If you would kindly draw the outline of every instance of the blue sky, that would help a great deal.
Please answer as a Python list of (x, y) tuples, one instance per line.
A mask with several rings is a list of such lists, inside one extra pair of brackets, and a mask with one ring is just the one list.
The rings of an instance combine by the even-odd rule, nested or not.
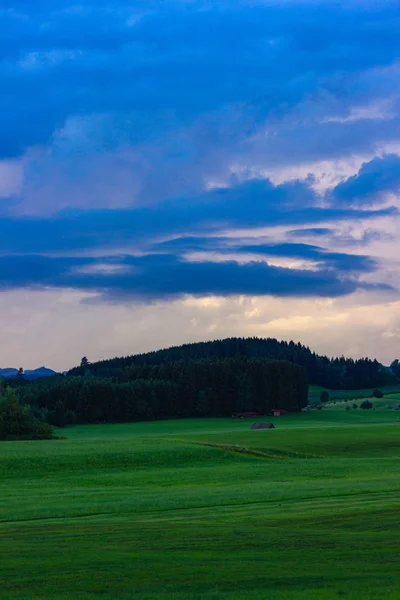
[(366, 0), (209, 1), (205, 0), (93, 1), (3, 0), (0, 12), (0, 228), (0, 325), (8, 344), (0, 350), (0, 366), (35, 367), (42, 363), (62, 369), (78, 362), (82, 354), (94, 359), (227, 335), (269, 335), (304, 342), (327, 354), (375, 355), (386, 363), (396, 356), (400, 327), (398, 236), (400, 200), (400, 12), (398, 2)]

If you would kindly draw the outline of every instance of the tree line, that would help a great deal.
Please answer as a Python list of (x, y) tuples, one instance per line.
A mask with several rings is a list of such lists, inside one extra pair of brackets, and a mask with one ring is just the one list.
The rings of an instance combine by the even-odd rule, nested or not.
[(358, 389), (379, 387), (396, 383), (400, 377), (400, 368), (397, 361), (393, 362), (394, 369), (388, 370), (377, 361), (366, 358), (356, 360), (343, 357), (333, 358), (319, 355), (300, 343), (280, 341), (273, 338), (230, 338), (208, 342), (188, 344), (148, 353), (110, 359), (76, 367), (69, 372), (72, 375), (81, 375), (85, 372), (89, 372), (98, 377), (115, 378), (122, 377), (126, 367), (161, 365), (179, 361), (212, 360), (240, 357), (276, 360), (285, 360), (304, 367), (307, 371), (309, 383), (332, 389)]
[(17, 389), (21, 404), (28, 407), (36, 419), (58, 426), (70, 424), (122, 422), (175, 418), (211, 417), (226, 417), (235, 412), (253, 411), (265, 415), (274, 408), (281, 408), (290, 411), (298, 411), (308, 403), (308, 385), (306, 369), (286, 361), (273, 361), (239, 357), (216, 360), (201, 360), (172, 362), (161, 365), (132, 365), (126, 368), (120, 377), (108, 378), (94, 376), (89, 369), (84, 375), (55, 376), (25, 383), (15, 381), (11, 384)]
[(31, 406), (21, 404), (15, 391), (9, 387), (5, 387), (4, 383), (0, 380), (0, 440), (6, 441), (19, 440), (50, 439), (53, 437), (52, 427), (42, 419), (40, 419), (35, 416)]
[(51, 436), (51, 429), (41, 428), (41, 424), (60, 426), (70, 424), (124, 422), (170, 418), (225, 417), (235, 412), (255, 412), (267, 415), (273, 407), (293, 411), (299, 410), (308, 403), (308, 381), (328, 388), (346, 390), (377, 387), (397, 383), (400, 376), (399, 361), (394, 361), (388, 370), (375, 360), (363, 359), (330, 358), (314, 354), (308, 347), (292, 342), (280, 342), (275, 339), (245, 338), (229, 338), (212, 342), (191, 344), (139, 355), (111, 359), (90, 364), (86, 357), (65, 376), (59, 375), (31, 381), (25, 380), (21, 368), (17, 377), (6, 384), (17, 392), (0, 388), (0, 439), (6, 439), (6, 430), (9, 425), (9, 439)]

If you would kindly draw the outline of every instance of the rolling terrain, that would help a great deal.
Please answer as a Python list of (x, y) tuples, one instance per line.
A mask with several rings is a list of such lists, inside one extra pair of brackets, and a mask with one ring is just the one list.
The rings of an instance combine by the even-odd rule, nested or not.
[(400, 586), (399, 553), (400, 528), (398, 518), (400, 507), (399, 461), (400, 455), (400, 414), (392, 410), (340, 410), (335, 407), (274, 419), (275, 430), (250, 431), (252, 420), (204, 419), (127, 424), (74, 426), (59, 431), (67, 440), (5, 443), (0, 445), (0, 514), (2, 598), (13, 599), (127, 598), (197, 600), (238, 600), (258, 598), (277, 600), (317, 598), (323, 600), (337, 598), (377, 600), (396, 600)]

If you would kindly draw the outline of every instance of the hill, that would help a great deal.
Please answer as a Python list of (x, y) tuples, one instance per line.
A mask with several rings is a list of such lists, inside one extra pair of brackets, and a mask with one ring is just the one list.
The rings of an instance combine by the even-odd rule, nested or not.
[(282, 341), (272, 338), (254, 338), (234, 338), (189, 344), (137, 355), (108, 359), (72, 369), (68, 374), (75, 375), (81, 375), (88, 372), (97, 377), (116, 378), (121, 377), (127, 367), (136, 366), (149, 366), (160, 365), (180, 361), (189, 361), (205, 359), (211, 360), (240, 357), (274, 360), (285, 360), (306, 368), (310, 383), (327, 388), (340, 390), (370, 388), (398, 384), (398, 379), (394, 374), (375, 359), (364, 358), (356, 360), (344, 357), (332, 358), (316, 354), (310, 348), (299, 343)]
[(305, 369), (288, 361), (277, 361), (261, 359), (237, 357), (215, 360), (207, 359), (188, 361), (179, 361), (162, 365), (136, 365), (126, 368), (122, 376), (114, 379), (96, 376), (88, 372), (83, 375), (58, 376), (20, 384), (17, 380), (13, 384), (22, 403), (31, 407), (35, 416), (57, 426), (75, 423), (124, 422), (173, 418), (206, 417), (225, 417), (237, 412), (254, 412), (267, 415), (274, 407), (290, 411), (300, 411), (308, 403), (308, 383)]
[[(56, 374), (56, 372), (43, 366), (33, 370), (28, 370), (24, 371), (24, 378), (28, 380), (32, 380), (37, 379), (43, 377), (47, 377), (52, 376)], [(14, 368), (5, 368), (0, 370), (0, 378), (4, 378), (11, 379), (16, 378), (18, 373), (18, 369)]]

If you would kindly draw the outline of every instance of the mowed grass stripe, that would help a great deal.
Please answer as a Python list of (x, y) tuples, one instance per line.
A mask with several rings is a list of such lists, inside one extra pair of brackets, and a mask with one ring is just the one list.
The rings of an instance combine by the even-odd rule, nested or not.
[[(394, 535), (390, 535), (391, 519), (386, 527), (384, 545), (380, 538), (381, 532), (371, 528), (363, 529), (361, 522), (354, 532), (336, 517), (334, 530), (328, 521), (317, 521), (316, 527), (299, 519), (281, 522), (274, 528), (259, 515), (255, 524), (247, 513), (247, 519), (239, 520), (209, 518), (196, 521), (175, 521), (136, 523), (125, 521), (114, 523), (107, 522), (63, 524), (9, 532), (13, 541), (13, 551), (7, 555), (3, 568), (9, 572), (5, 590), (14, 593), (15, 589), (9, 585), (13, 575), (18, 577), (18, 585), (36, 590), (36, 597), (48, 597), (58, 589), (68, 587), (71, 593), (85, 597), (84, 585), (89, 587), (88, 594), (95, 592), (103, 596), (111, 588), (113, 594), (126, 593), (127, 581), (131, 581), (131, 589), (137, 594), (151, 593), (157, 599), (166, 591), (202, 594), (212, 592), (218, 583), (220, 597), (227, 597), (234, 591), (240, 597), (240, 590), (263, 594), (266, 599), (273, 591), (278, 597), (300, 597), (306, 588), (310, 593), (319, 588), (332, 592), (345, 591), (342, 585), (352, 586), (365, 597), (396, 585), (395, 571), (390, 568), (398, 547), (398, 542)], [(37, 539), (35, 554), (27, 551), (33, 539)], [(361, 546), (363, 550), (363, 562), (354, 562)], [(93, 575), (89, 584), (87, 577), (88, 570)], [(73, 557), (69, 551), (72, 545), (76, 551)], [(50, 561), (50, 549), (54, 554)]]

